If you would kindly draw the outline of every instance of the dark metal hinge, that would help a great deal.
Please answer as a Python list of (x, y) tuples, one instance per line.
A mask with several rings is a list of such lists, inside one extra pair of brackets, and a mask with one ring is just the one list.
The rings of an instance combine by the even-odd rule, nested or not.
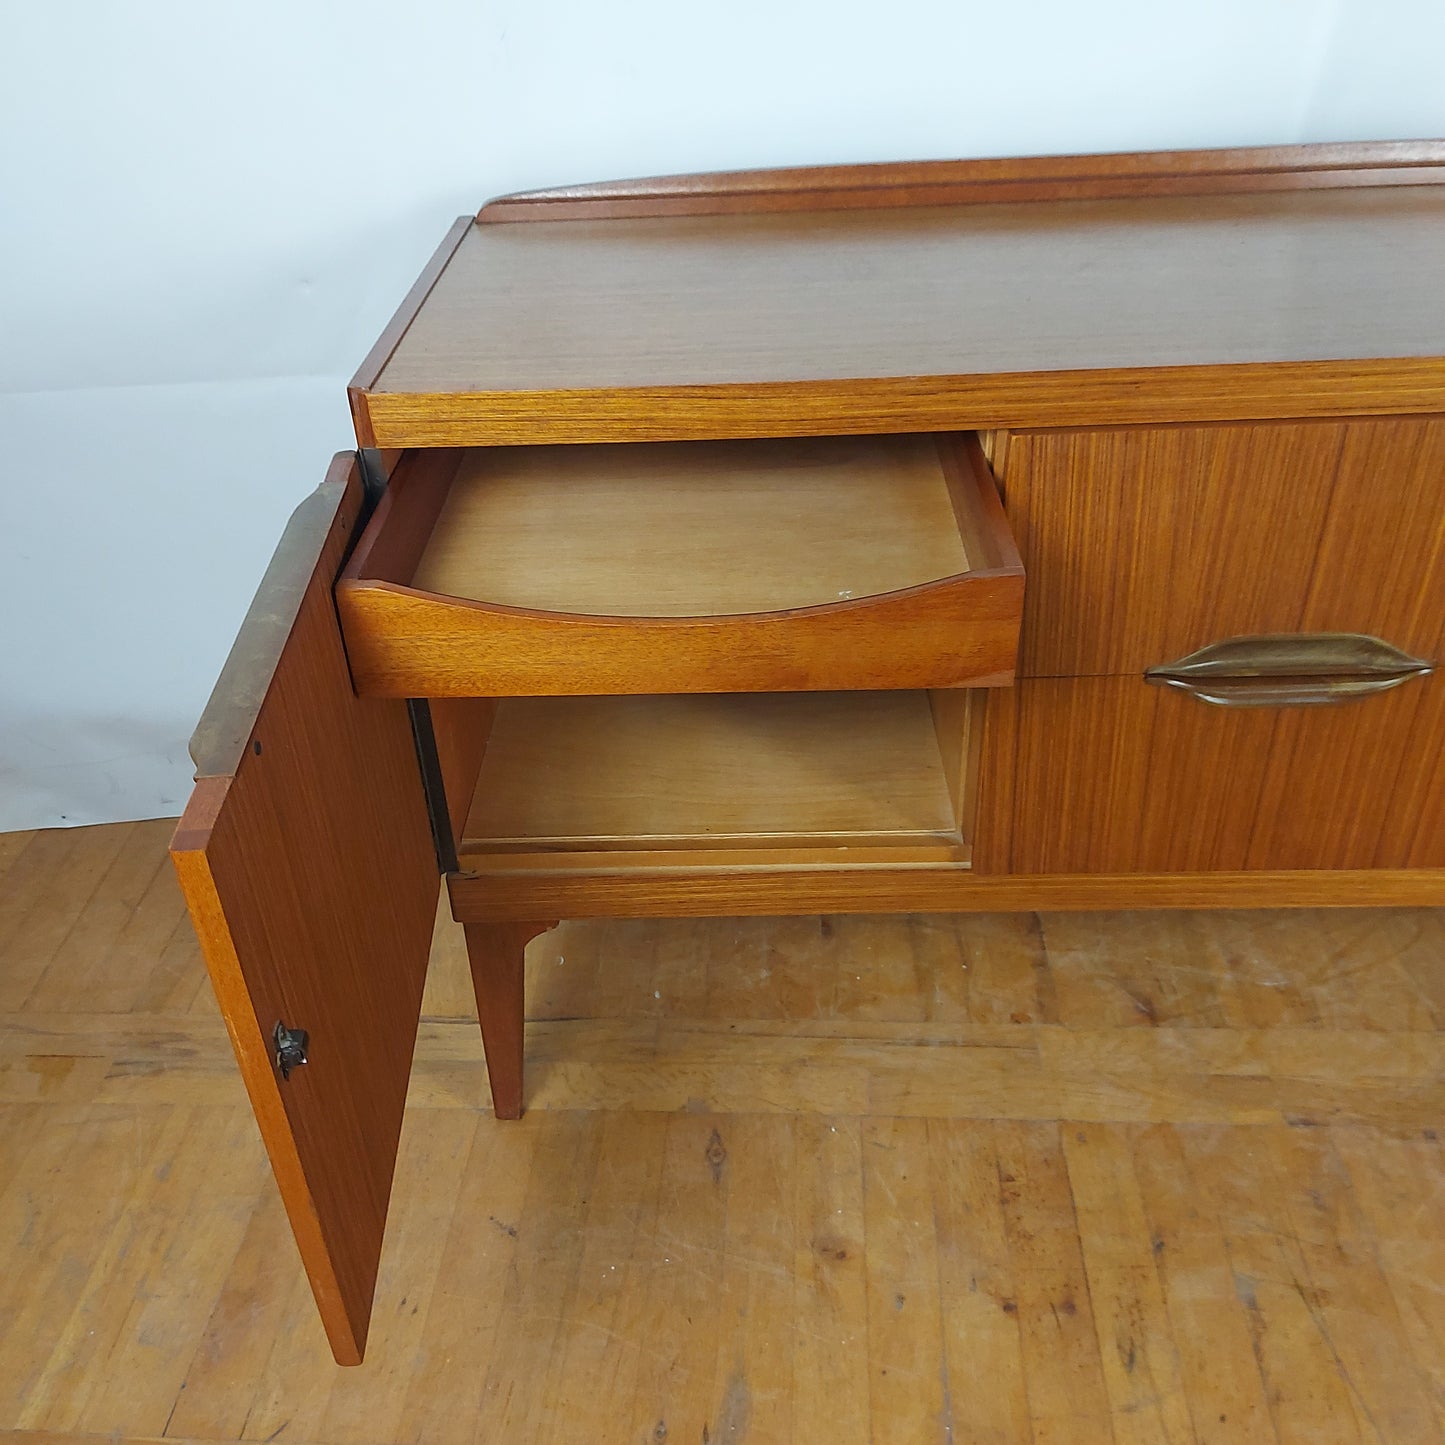
[(274, 1049), (275, 1064), (284, 1080), (288, 1080), (293, 1069), (308, 1063), (309, 1033), (304, 1029), (290, 1029), (282, 1020), (275, 1024), (272, 1038)]
[(407, 704), (439, 873), (446, 875), (459, 871), (454, 832), (447, 801), (429, 700), (424, 699), (408, 699)]
[(368, 518), (386, 490), (388, 479), (380, 451), (372, 448), (361, 448), (358, 452), (358, 462), (364, 496), (363, 519)]

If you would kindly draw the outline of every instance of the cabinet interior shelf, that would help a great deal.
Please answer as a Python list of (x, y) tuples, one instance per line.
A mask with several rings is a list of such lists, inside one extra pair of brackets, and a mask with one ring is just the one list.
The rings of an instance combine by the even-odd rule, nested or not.
[(638, 854), (657, 853), (663, 863), (805, 865), (816, 862), (968, 862), (962, 809), (968, 749), (969, 695), (910, 691), (510, 699), (498, 703), (461, 847), (463, 854), (488, 855), (487, 868), (638, 866)]

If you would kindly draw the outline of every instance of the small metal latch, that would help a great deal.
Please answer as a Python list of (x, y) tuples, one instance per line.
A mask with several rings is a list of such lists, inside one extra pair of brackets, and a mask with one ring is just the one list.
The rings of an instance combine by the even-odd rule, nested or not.
[(289, 1079), (292, 1069), (308, 1063), (307, 1050), (310, 1037), (305, 1029), (290, 1029), (282, 1022), (278, 1020), (273, 1031), (276, 1065), (284, 1081)]

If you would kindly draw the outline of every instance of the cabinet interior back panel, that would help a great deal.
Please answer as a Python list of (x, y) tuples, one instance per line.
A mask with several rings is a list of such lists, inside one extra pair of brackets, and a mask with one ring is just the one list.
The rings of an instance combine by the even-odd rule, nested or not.
[(466, 848), (503, 844), (608, 847), (677, 843), (716, 844), (805, 839), (882, 842), (958, 837), (953, 806), (928, 697), (923, 691), (519, 699), (500, 702), (466, 830)]

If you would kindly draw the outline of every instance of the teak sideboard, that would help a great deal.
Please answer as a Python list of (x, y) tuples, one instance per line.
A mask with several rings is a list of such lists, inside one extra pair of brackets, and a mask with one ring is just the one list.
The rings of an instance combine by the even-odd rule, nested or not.
[(1445, 903), (1445, 483), (1445, 142), (751, 171), (505, 196), (454, 225), (351, 386), (358, 452), (342, 454), (287, 528), (192, 744), (198, 779), (172, 852), (336, 1359), (357, 1362), (364, 1349), (441, 874), (468, 942), (496, 1115), (522, 1109), (523, 948), (557, 919), (607, 916)]

